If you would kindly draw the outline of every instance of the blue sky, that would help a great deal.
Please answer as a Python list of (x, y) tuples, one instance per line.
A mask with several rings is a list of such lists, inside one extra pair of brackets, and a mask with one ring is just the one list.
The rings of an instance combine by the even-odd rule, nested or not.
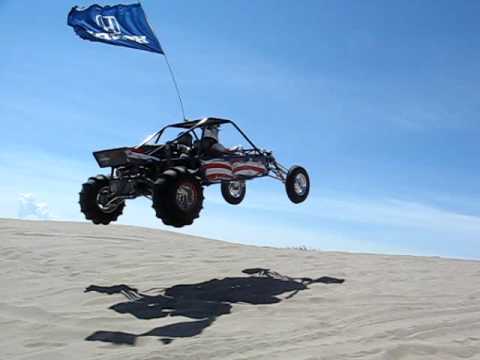
[[(312, 186), (311, 197), (303, 205), (290, 204), (281, 184), (267, 179), (249, 183), (247, 198), (239, 208), (224, 204), (217, 187), (208, 188), (204, 212), (198, 222), (183, 232), (244, 243), (277, 246), (305, 246), (319, 249), (480, 258), (480, 171), (478, 167), (480, 57), (479, 1), (291, 1), (284, 0), (246, 1), (185, 1), (165, 2), (146, 0), (142, 4), (173, 66), (184, 97), (187, 116), (194, 118), (212, 115), (234, 118), (260, 146), (272, 149), (284, 165), (301, 164), (310, 171)], [(90, 176), (100, 172), (91, 154), (92, 150), (134, 144), (166, 123), (181, 119), (166, 65), (160, 55), (80, 40), (66, 24), (66, 16), (72, 5), (91, 5), (86, 1), (50, 1), (34, 7), (30, 1), (0, 0), (0, 118), (3, 144), (0, 153), (0, 217), (17, 217), (25, 194), (31, 194), (39, 204), (47, 203), (50, 219), (83, 220), (76, 201), (80, 185)], [(163, 228), (146, 199), (130, 202), (121, 223)]]

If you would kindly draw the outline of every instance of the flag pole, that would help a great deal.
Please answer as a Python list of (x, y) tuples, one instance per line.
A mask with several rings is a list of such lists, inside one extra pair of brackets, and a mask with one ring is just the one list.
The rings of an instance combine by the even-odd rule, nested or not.
[(185, 113), (183, 101), (181, 95), (175, 76), (172, 68), (168, 60), (166, 53), (164, 53), (165, 62), (166, 62), (168, 68), (176, 91), (180, 106), (184, 122), (185, 121), (186, 123), (187, 119)]
[[(183, 102), (176, 78), (167, 56), (166, 52), (163, 46), (162, 47), (163, 55), (166, 63), (173, 83), (175, 88), (179, 103), (183, 119), (184, 122), (188, 121), (185, 115), (184, 105)], [(157, 38), (158, 38), (148, 20), (147, 14), (144, 10), (145, 18), (150, 28)], [(143, 8), (143, 6), (141, 0), (138, 0), (138, 4)]]

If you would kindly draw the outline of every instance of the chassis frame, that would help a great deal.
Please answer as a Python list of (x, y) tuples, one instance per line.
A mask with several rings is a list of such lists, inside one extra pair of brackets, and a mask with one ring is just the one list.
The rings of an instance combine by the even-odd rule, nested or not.
[[(308, 173), (303, 167), (295, 165), (288, 169), (276, 161), (271, 151), (258, 148), (237, 124), (231, 120), (211, 117), (201, 119), (170, 124), (166, 125), (135, 147), (126, 147), (103, 150), (92, 152), (100, 168), (111, 168), (110, 176), (100, 175), (91, 178), (83, 184), (80, 194), (80, 207), (86, 218), (96, 224), (107, 224), (116, 220), (122, 213), (126, 200), (144, 197), (150, 199), (157, 216), (164, 224), (179, 227), (192, 224), (194, 219), (198, 218), (203, 205), (203, 187), (220, 183), (223, 198), (230, 204), (237, 205), (242, 201), (245, 195), (245, 182), (258, 178), (269, 177), (284, 183), (288, 198), (295, 204), (305, 201), (309, 193), (310, 185)], [(243, 137), (250, 147), (246, 149), (233, 150), (227, 154), (215, 155), (209, 154), (205, 142), (206, 128), (212, 125), (221, 126), (229, 124)], [(220, 159), (233, 162), (240, 160), (261, 162), (266, 169), (256, 175), (236, 175), (233, 179), (223, 180), (208, 177), (206, 161)], [(165, 142), (159, 140), (169, 127), (181, 131), (172, 139)]]

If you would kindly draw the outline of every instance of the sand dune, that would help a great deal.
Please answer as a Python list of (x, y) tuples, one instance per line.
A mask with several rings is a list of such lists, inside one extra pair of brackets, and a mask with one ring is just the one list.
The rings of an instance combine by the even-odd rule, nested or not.
[(312, 359), (480, 359), (480, 262), (418, 257), (334, 253), (252, 247), (193, 237), (155, 230), (122, 226), (97, 227), (89, 224), (0, 220), (0, 282), (2, 293), (0, 300), (0, 359)]

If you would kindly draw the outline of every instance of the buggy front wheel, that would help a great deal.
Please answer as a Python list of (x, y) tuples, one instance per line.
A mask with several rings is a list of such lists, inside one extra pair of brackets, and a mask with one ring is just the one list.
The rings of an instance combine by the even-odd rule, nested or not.
[(228, 182), (222, 182), (221, 187), (221, 192), (223, 197), (225, 201), (232, 205), (236, 205), (240, 204), (243, 200), (245, 196), (246, 192), (246, 185), (245, 181), (232, 181)]
[(286, 179), (285, 185), (287, 194), (290, 200), (294, 203), (300, 203), (306, 200), (308, 196), (310, 189), (310, 182), (309, 177), (307, 171), (302, 167), (298, 166), (294, 166), (289, 169)]

